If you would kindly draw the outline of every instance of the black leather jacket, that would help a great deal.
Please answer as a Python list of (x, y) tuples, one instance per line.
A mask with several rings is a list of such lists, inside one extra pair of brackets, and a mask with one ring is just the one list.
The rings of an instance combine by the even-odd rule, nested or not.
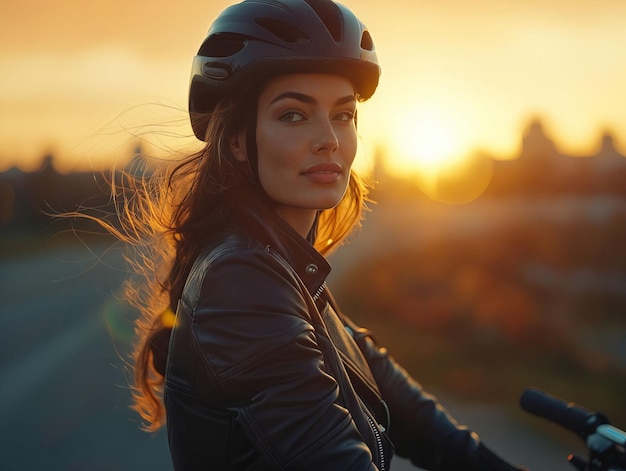
[[(330, 268), (326, 260), (289, 226), (261, 206), (240, 208), (236, 219), (225, 231), (213, 237), (191, 270), (177, 310), (177, 320), (170, 339), (164, 396), (170, 450), (176, 470), (387, 470), (394, 452), (427, 469), (446, 470), (511, 469), (480, 446), (476, 436), (460, 426), (374, 340), (367, 330), (361, 329), (340, 313), (325, 284)], [(484, 453), (494, 459), (492, 468), (481, 461)]]

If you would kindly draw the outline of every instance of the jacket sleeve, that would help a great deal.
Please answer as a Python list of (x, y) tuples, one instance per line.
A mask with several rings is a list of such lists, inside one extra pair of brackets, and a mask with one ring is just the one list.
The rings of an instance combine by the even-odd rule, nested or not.
[(390, 412), (390, 435), (399, 456), (410, 459), (414, 465), (430, 470), (443, 471), (463, 470), (488, 471), (511, 471), (524, 469), (509, 464), (480, 443), (478, 436), (466, 428), (459, 425), (456, 421), (434, 396), (427, 393), (388, 353), (386, 349), (377, 345), (367, 329), (356, 328), (353, 334), (357, 343), (364, 354)]
[(193, 340), (199, 361), (199, 380), (211, 385), (207, 400), (214, 401), (217, 396), (232, 413), (235, 420), (270, 469), (329, 470), (376, 470), (369, 448), (364, 443), (348, 411), (338, 404), (338, 384), (325, 371), (323, 358), (303, 299), (288, 271), (273, 255), (263, 250), (251, 249), (226, 254), (214, 261), (204, 274), (197, 300), (185, 300), (192, 305)]

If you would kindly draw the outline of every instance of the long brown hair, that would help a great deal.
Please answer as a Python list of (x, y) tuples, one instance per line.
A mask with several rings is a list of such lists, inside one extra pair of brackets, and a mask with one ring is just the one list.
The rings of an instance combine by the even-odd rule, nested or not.
[[(203, 117), (208, 122), (207, 143), (203, 149), (182, 159), (174, 164), (165, 164), (149, 177), (134, 179), (126, 177), (123, 184), (113, 185), (112, 192), (121, 201), (118, 213), (122, 230), (102, 224), (130, 247), (128, 259), (133, 269), (139, 276), (128, 282), (126, 291), (127, 299), (141, 312), (135, 324), (136, 341), (131, 359), (134, 379), (132, 408), (144, 419), (144, 429), (154, 432), (165, 423), (165, 412), (162, 399), (164, 376), (155, 368), (153, 346), (159, 337), (167, 336), (173, 324), (175, 304), (180, 297), (191, 266), (202, 249), (207, 237), (224, 226), (229, 216), (228, 192), (240, 184), (252, 184), (252, 174), (249, 167), (234, 158), (229, 147), (229, 138), (245, 128), (247, 109), (244, 100), (223, 100), (211, 114)], [(367, 195), (367, 184), (352, 171), (347, 192), (337, 206), (320, 212), (315, 248), (325, 256), (340, 245), (354, 228), (360, 224)]]

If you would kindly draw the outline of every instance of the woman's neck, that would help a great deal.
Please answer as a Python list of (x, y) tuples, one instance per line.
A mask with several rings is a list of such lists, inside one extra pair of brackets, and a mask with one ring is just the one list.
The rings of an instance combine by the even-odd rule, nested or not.
[(313, 227), (317, 215), (317, 211), (312, 209), (311, 210), (299, 208), (294, 208), (286, 206), (281, 206), (277, 208), (277, 214), (295, 230), (299, 234), (304, 238), (306, 238)]

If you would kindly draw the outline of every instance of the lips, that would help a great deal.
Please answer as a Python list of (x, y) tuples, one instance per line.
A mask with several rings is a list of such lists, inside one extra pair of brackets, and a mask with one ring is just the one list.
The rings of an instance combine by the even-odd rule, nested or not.
[(343, 172), (343, 168), (337, 163), (329, 162), (331, 163), (323, 163), (314, 165), (306, 169), (302, 174), (304, 176), (314, 183), (325, 184), (333, 183), (339, 180)]
[(331, 162), (329, 163), (324, 163), (315, 165), (306, 169), (303, 173), (304, 175), (319, 174), (340, 174), (343, 172), (343, 168), (337, 163)]

